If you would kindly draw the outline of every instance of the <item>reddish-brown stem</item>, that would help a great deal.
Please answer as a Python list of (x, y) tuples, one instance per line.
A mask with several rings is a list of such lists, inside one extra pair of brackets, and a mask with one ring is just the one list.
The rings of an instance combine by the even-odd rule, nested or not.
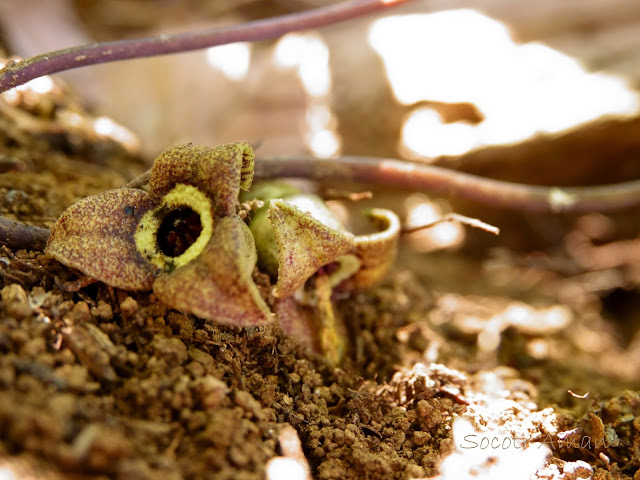
[(598, 211), (611, 211), (640, 206), (640, 180), (610, 185), (579, 187), (557, 187), (535, 186), (489, 179), (444, 168), (395, 159), (384, 159), (367, 157), (345, 156), (333, 159), (322, 159), (310, 156), (295, 155), (263, 158), (255, 162), (255, 179), (284, 178), (302, 178), (315, 180), (344, 181), (377, 184), (409, 190), (453, 196), (492, 206), (522, 211), (564, 213), (574, 213)]
[(0, 93), (38, 77), (85, 66), (135, 58), (139, 58), (183, 52), (243, 41), (260, 41), (279, 37), (290, 32), (319, 28), (370, 14), (411, 0), (351, 0), (329, 6), (273, 18), (255, 21), (231, 27), (211, 29), (202, 31), (159, 35), (136, 39), (98, 43), (70, 48), (39, 55), (20, 61), (8, 63), (0, 72)]
[[(331, 159), (323, 159), (310, 156), (296, 155), (265, 158), (258, 159), (255, 163), (255, 180), (279, 178), (301, 178), (314, 180), (359, 182), (453, 196), (497, 207), (523, 211), (558, 213), (605, 212), (640, 206), (640, 180), (610, 185), (579, 187), (556, 187), (536, 186), (493, 180), (440, 167), (415, 163), (402, 160), (347, 156)], [(0, 218), (0, 242), (16, 248), (42, 249), (49, 234), (48, 230)], [(127, 184), (122, 188), (137, 188), (149, 181), (149, 170)]]

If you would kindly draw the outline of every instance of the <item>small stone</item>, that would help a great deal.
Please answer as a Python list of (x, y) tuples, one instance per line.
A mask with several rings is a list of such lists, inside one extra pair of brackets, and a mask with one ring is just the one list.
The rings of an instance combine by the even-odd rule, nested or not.
[(34, 358), (45, 351), (46, 347), (45, 339), (41, 337), (37, 337), (30, 340), (25, 343), (21, 349), (21, 353), (29, 357)]
[(594, 472), (592, 467), (588, 463), (584, 461), (578, 460), (579, 461), (567, 462), (563, 468), (564, 480), (579, 480), (583, 479), (585, 480), (593, 477)]
[(177, 338), (169, 338), (162, 336), (156, 336), (153, 341), (152, 344), (155, 350), (156, 356), (165, 360), (169, 364), (174, 363), (183, 364), (188, 358), (188, 353), (187, 348), (181, 340)]
[(69, 348), (64, 348), (57, 353), (56, 359), (59, 364), (64, 365), (70, 365), (76, 363), (76, 357)]
[(68, 386), (69, 389), (73, 391), (83, 391), (87, 390), (88, 377), (89, 377), (88, 371), (86, 367), (81, 365), (64, 365), (55, 369), (56, 376), (64, 380)]
[(206, 372), (204, 366), (199, 362), (195, 361), (191, 361), (186, 367), (187, 371), (191, 374), (192, 378), (198, 379), (205, 376)]
[(414, 445), (419, 446), (424, 446), (431, 438), (431, 434), (427, 432), (421, 431), (416, 431), (415, 433), (414, 431), (413, 439)]
[(113, 311), (111, 305), (100, 299), (97, 306), (93, 309), (92, 313), (102, 320), (107, 322), (113, 320)]
[(348, 429), (344, 431), (344, 443), (346, 446), (350, 446), (354, 444), (356, 440), (356, 435), (352, 430)]
[(30, 316), (32, 312), (27, 295), (23, 288), (18, 284), (12, 284), (2, 288), (1, 295), (7, 315), (19, 320)]
[(249, 392), (245, 391), (237, 391), (235, 395), (235, 403), (256, 418), (260, 418), (261, 406), (259, 402), (253, 398), (253, 397)]
[(416, 408), (420, 416), (424, 417), (428, 415), (433, 409), (433, 407), (425, 400), (421, 400), (417, 403)]
[(0, 370), (0, 387), (4, 388), (8, 388), (13, 385), (15, 381), (16, 373), (14, 367), (10, 365), (5, 365)]
[(249, 463), (250, 459), (248, 452), (243, 448), (233, 445), (229, 450), (228, 454), (229, 458), (236, 467), (243, 468)]
[(203, 409), (212, 409), (219, 405), (228, 393), (229, 389), (225, 383), (217, 378), (210, 375), (200, 378), (193, 382), (195, 390), (199, 396)]
[(115, 476), (119, 479), (129, 479), (134, 478), (144, 480), (158, 478), (157, 474), (150, 468), (146, 461), (140, 458), (127, 458), (118, 462), (116, 470), (117, 475)]
[(213, 357), (207, 353), (199, 349), (195, 348), (191, 348), (189, 351), (189, 355), (192, 360), (198, 362), (205, 366), (213, 365), (214, 361)]
[(80, 325), (76, 325), (72, 327), (67, 327), (62, 330), (63, 336), (73, 353), (89, 370), (98, 379), (109, 381), (115, 381), (117, 376), (111, 365), (111, 356), (116, 354), (116, 350), (107, 335), (91, 324), (86, 324), (86, 326)]
[(77, 398), (75, 395), (68, 393), (61, 393), (50, 396), (48, 403), (51, 411), (55, 412), (56, 417), (63, 423), (69, 421), (76, 409)]
[(138, 309), (138, 304), (135, 299), (129, 296), (120, 304), (121, 314), (124, 319), (130, 318)]
[(71, 311), (67, 314), (66, 318), (71, 321), (75, 324), (80, 324), (85, 323), (89, 321), (91, 317), (90, 309), (87, 303), (82, 301), (76, 303)]
[(9, 338), (15, 347), (20, 347), (28, 341), (30, 337), (28, 331), (23, 329), (17, 329), (19, 330), (14, 330), (9, 333)]
[(117, 431), (99, 424), (89, 424), (78, 434), (73, 443), (72, 450), (76, 458), (84, 463), (93, 470), (105, 472), (112, 472), (115, 466), (117, 460), (128, 456), (132, 449), (131, 445), (126, 437), (121, 433)]
[(204, 411), (193, 411), (187, 420), (186, 424), (188, 431), (193, 432), (203, 429), (207, 423), (207, 417)]
[(429, 346), (429, 342), (420, 331), (414, 331), (409, 335), (408, 344), (409, 348), (416, 351), (420, 352), (424, 352)]

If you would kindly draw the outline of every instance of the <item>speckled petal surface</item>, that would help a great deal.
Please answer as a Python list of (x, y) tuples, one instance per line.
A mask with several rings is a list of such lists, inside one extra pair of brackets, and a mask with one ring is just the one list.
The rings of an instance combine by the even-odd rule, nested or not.
[(271, 321), (273, 316), (262, 298), (256, 285), (252, 278), (252, 272), (257, 260), (254, 242), (248, 227), (236, 214), (218, 219), (211, 239), (196, 261), (190, 263), (170, 273), (160, 274), (153, 285), (154, 292), (160, 299), (173, 308), (194, 314), (202, 318), (238, 327), (263, 325)]
[(321, 267), (333, 261), (338, 257), (350, 251), (352, 247), (353, 235), (330, 228), (308, 214), (281, 200), (272, 200), (269, 209), (269, 216), (273, 229), (274, 237), (278, 247), (279, 256), (278, 279), (275, 291), (275, 295), (282, 298), (293, 294), (312, 275)]
[(60, 217), (52, 229), (45, 251), (47, 255), (87, 275), (114, 287), (129, 290), (147, 290), (151, 289), (156, 272), (155, 268), (141, 256), (136, 247), (134, 239), (137, 224), (144, 213), (154, 206), (154, 201), (146, 192), (130, 189), (109, 190), (98, 195), (85, 198), (68, 208)]
[(252, 148), (247, 142), (237, 142), (212, 148), (207, 146), (181, 145), (168, 148), (155, 161), (151, 171), (150, 186), (153, 193), (165, 194), (177, 184), (182, 183), (198, 187), (214, 201), (216, 216), (235, 214), (240, 189), (248, 190), (253, 179), (254, 155)]

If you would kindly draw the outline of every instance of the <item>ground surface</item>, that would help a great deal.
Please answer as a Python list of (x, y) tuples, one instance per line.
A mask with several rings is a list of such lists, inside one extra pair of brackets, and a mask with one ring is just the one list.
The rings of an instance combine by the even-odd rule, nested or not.
[[(338, 368), (307, 354), (274, 326), (251, 330), (222, 327), (167, 308), (150, 293), (132, 293), (97, 284), (82, 286), (82, 276), (35, 251), (1, 247), (0, 272), (3, 284), (0, 314), (0, 467), (20, 478), (187, 478), (251, 479), (280, 478), (268, 462), (278, 456), (302, 460), (294, 445), (298, 437), (313, 479), (395, 478), (497, 478), (500, 472), (510, 472), (509, 478), (579, 478), (639, 478), (640, 454), (640, 307), (637, 239), (620, 243), (615, 221), (594, 214), (576, 220), (564, 244), (535, 254), (523, 254), (504, 247), (477, 257), (451, 252), (412, 254), (405, 244), (389, 279), (372, 291), (338, 301), (349, 336), (350, 353)], [(79, 199), (120, 185), (144, 170), (147, 161), (128, 154), (120, 144), (96, 133), (92, 117), (66, 95), (55, 90), (43, 96), (28, 91), (0, 101), (0, 152), (4, 174), (0, 175), (0, 212), (7, 217), (49, 227), (66, 207)], [(500, 441), (501, 449), (481, 448), (482, 435)], [(515, 447), (504, 438), (539, 443), (527, 449)]]

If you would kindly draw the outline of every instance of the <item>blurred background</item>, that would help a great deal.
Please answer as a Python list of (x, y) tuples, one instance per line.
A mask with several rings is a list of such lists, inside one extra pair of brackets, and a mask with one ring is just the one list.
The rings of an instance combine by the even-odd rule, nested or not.
[[(89, 67), (60, 75), (95, 113), (105, 117), (96, 127), (102, 134), (118, 137), (151, 158), (171, 144), (188, 141), (213, 145), (243, 138), (258, 146), (258, 155), (309, 153), (324, 157), (346, 154), (398, 157), (427, 162), (494, 178), (544, 185), (585, 185), (617, 182), (639, 177), (640, 129), (638, 91), (640, 83), (640, 5), (637, 0), (579, 0), (523, 2), (504, 0), (417, 1), (377, 16), (255, 44), (239, 43), (190, 53)], [(316, 0), (193, 0), (180, 2), (173, 0), (3, 0), (0, 4), (1, 43), (6, 52), (24, 57), (77, 44), (228, 25), (323, 6), (329, 2)], [(502, 226), (508, 221), (502, 240), (515, 248), (561, 241), (566, 231), (563, 220), (491, 209), (455, 200), (450, 203), (412, 195), (405, 205), (408, 217), (422, 222), (452, 209)], [(446, 223), (426, 235), (441, 231), (435, 245), (460, 245), (462, 230)], [(623, 218), (621, 236), (636, 235), (635, 211)], [(471, 233), (477, 244), (495, 241), (484, 234)], [(40, 80), (38, 88), (46, 89), (51, 80)]]
[[(97, 110), (125, 124), (140, 136), (144, 150), (155, 154), (169, 143), (186, 139), (213, 144), (244, 137), (261, 142), (264, 153), (308, 151), (325, 156), (346, 153), (389, 155), (413, 158), (456, 156), (490, 145), (514, 144), (539, 135), (561, 133), (604, 116), (636, 115), (638, 108), (637, 88), (640, 84), (640, 4), (633, 0), (616, 0), (517, 2), (503, 0), (451, 1), (417, 1), (381, 16), (342, 24), (324, 30), (288, 35), (276, 41), (255, 44), (239, 43), (191, 53), (98, 66), (63, 75)], [(4, 0), (0, 7), (3, 41), (8, 51), (24, 57), (77, 44), (228, 25), (318, 7), (329, 2), (312, 0), (232, 1), (118, 0), (107, 2), (84, 0)]]

